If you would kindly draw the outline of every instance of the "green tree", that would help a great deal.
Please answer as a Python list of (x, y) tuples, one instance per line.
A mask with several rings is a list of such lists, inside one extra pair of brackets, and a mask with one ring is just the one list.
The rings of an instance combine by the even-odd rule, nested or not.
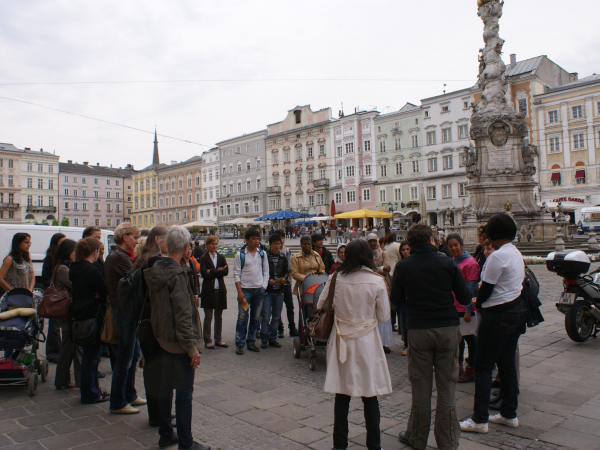
[(67, 217), (63, 217), (63, 218), (60, 224), (62, 226), (68, 226), (66, 227), (70, 226), (70, 222), (68, 218)]
[(52, 222), (52, 226), (58, 226), (59, 224), (58, 220), (55, 217)]

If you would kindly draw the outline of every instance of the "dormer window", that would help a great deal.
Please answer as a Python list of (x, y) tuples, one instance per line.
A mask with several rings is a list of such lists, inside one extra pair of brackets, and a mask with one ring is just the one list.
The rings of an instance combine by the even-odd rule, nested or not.
[(297, 111), (294, 111), (295, 118), (295, 122), (296, 124), (300, 124), (301, 122), (301, 111), (299, 110), (295, 110)]

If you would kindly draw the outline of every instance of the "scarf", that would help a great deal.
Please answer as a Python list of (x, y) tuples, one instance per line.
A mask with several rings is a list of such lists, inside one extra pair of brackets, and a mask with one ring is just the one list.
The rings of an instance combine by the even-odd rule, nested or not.
[(462, 255), (457, 258), (454, 258), (455, 263), (457, 263), (457, 264), (461, 262), (467, 258), (471, 256), (470, 255), (467, 251), (464, 251)]

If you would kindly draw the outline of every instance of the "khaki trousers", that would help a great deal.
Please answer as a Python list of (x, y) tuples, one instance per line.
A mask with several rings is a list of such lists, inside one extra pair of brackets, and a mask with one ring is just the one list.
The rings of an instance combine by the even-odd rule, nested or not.
[(460, 427), (456, 414), (456, 405), (455, 390), (459, 370), (458, 366), (459, 344), (462, 338), (458, 326), (444, 328), (408, 330), (408, 338), (410, 345), (408, 352), (408, 373), (412, 389), (412, 405), (406, 435), (407, 439), (415, 449), (422, 450), (426, 448), (431, 425), (431, 403), (434, 369), (437, 392), (437, 401), (434, 434), (439, 450), (454, 450), (458, 448), (460, 435)]

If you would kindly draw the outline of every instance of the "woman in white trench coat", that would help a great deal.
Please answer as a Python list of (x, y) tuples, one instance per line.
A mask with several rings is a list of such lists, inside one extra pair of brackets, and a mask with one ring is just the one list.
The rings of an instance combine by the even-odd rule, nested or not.
[[(380, 416), (377, 396), (392, 394), (392, 389), (390, 375), (378, 328), (378, 323), (390, 320), (390, 309), (385, 281), (382, 277), (374, 272), (373, 252), (365, 240), (354, 240), (347, 246), (345, 260), (337, 269), (337, 276), (334, 289), (333, 306), (335, 313), (334, 325), (328, 342), (327, 353), (327, 370), (324, 391), (335, 395), (334, 449), (346, 450), (348, 443), (348, 411), (351, 397), (362, 397), (367, 433), (367, 449), (372, 450), (380, 450)], [(319, 299), (317, 308), (323, 307), (329, 292), (332, 274)]]

